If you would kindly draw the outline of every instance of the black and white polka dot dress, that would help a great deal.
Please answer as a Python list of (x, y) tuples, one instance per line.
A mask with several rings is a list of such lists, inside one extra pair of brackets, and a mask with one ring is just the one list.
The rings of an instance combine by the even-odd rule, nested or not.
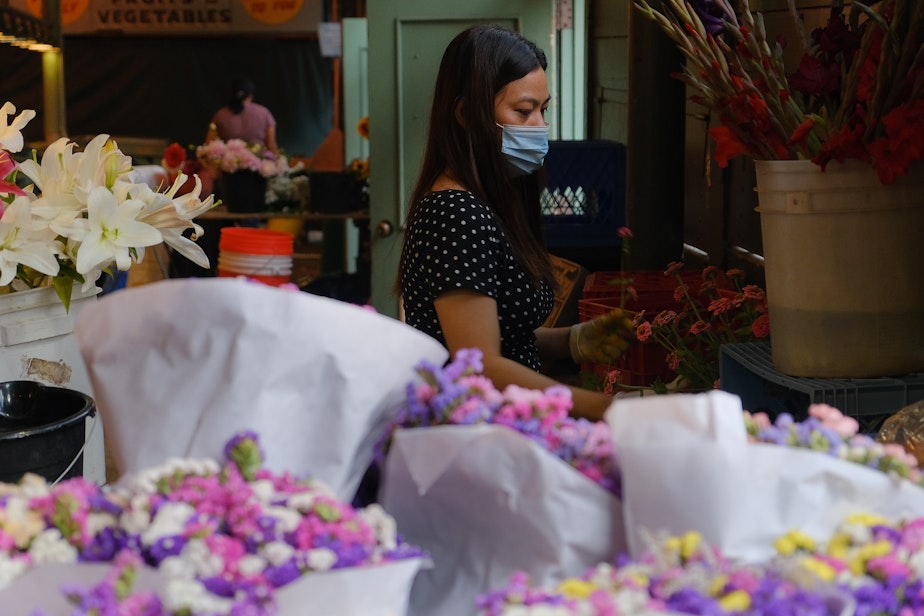
[(509, 242), (490, 208), (471, 193), (459, 190), (446, 190), (428, 194), (420, 203), (415, 217), (407, 231), (407, 252), (402, 289), (406, 322), (446, 345), (434, 306), (434, 300), (445, 292), (456, 289), (471, 289), (485, 294), (496, 300), (500, 326), (502, 355), (537, 370), (540, 366), (534, 330), (543, 324), (552, 310), (554, 296), (548, 284), (543, 283), (541, 289), (536, 288), (513, 256)]

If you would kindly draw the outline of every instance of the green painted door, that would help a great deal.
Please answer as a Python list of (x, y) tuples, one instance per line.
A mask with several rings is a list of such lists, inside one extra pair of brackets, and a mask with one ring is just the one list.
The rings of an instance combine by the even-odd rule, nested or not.
[(380, 313), (398, 316), (398, 299), (392, 291), (403, 238), (403, 223), (406, 215), (408, 197), (419, 168), (434, 83), (443, 51), (454, 36), (467, 27), (479, 23), (497, 23), (519, 31), (539, 45), (548, 56), (550, 88), (554, 92), (556, 57), (554, 18), (555, 0), (469, 0), (462, 2), (435, 2), (431, 0), (370, 0), (367, 6), (368, 28), (370, 146), (370, 211), (372, 274), (372, 303)]

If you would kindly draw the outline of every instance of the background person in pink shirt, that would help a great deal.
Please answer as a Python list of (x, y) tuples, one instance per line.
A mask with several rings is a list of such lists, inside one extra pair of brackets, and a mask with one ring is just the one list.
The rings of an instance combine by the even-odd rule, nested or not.
[(206, 143), (217, 138), (227, 141), (233, 139), (241, 139), (247, 142), (261, 145), (279, 155), (276, 137), (276, 121), (268, 108), (253, 101), (254, 95), (254, 85), (251, 80), (241, 77), (235, 77), (232, 82), (230, 98), (225, 106), (216, 111), (212, 119), (206, 138)]

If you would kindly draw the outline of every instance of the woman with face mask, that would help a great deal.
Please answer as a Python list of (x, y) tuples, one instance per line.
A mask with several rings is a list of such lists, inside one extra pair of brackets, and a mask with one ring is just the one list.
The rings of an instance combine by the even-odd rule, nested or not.
[[(452, 355), (462, 348), (479, 348), (483, 354), (484, 374), (500, 389), (510, 384), (541, 390), (557, 382), (539, 372), (542, 360), (571, 357), (575, 361), (613, 362), (627, 348), (632, 337), (630, 320), (619, 311), (570, 327), (550, 328), (542, 327), (553, 307), (555, 280), (542, 234), (539, 172), (548, 149), (549, 126), (544, 117), (550, 102), (544, 52), (517, 33), (495, 25), (478, 25), (457, 35), (444, 52), (437, 78), (422, 168), (412, 195), (405, 238), (395, 290), (402, 296), (406, 322), (443, 343)], [(573, 414), (600, 420), (611, 399), (599, 392), (572, 387)]]

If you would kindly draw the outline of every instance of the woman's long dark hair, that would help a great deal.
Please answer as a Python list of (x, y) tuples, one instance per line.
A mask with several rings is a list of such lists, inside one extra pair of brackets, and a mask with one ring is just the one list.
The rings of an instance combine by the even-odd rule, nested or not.
[(241, 113), (244, 107), (244, 100), (254, 94), (254, 86), (253, 82), (246, 78), (238, 77), (232, 81), (230, 96), (227, 105), (234, 115)]
[[(534, 284), (544, 281), (555, 284), (551, 263), (542, 235), (542, 217), (539, 203), (540, 173), (512, 179), (501, 151), (501, 135), (495, 122), (495, 97), (507, 84), (520, 79), (538, 68), (547, 69), (546, 56), (537, 46), (514, 31), (495, 25), (478, 25), (464, 31), (455, 37), (444, 52), (435, 87), (423, 164), (410, 203), (407, 225), (412, 224), (419, 204), (437, 178), (447, 169), (454, 175), (455, 180), (485, 202), (497, 216), (510, 241), (514, 254)], [(405, 239), (394, 290), (400, 293), (409, 248)], [(457, 107), (463, 121), (457, 119)]]

